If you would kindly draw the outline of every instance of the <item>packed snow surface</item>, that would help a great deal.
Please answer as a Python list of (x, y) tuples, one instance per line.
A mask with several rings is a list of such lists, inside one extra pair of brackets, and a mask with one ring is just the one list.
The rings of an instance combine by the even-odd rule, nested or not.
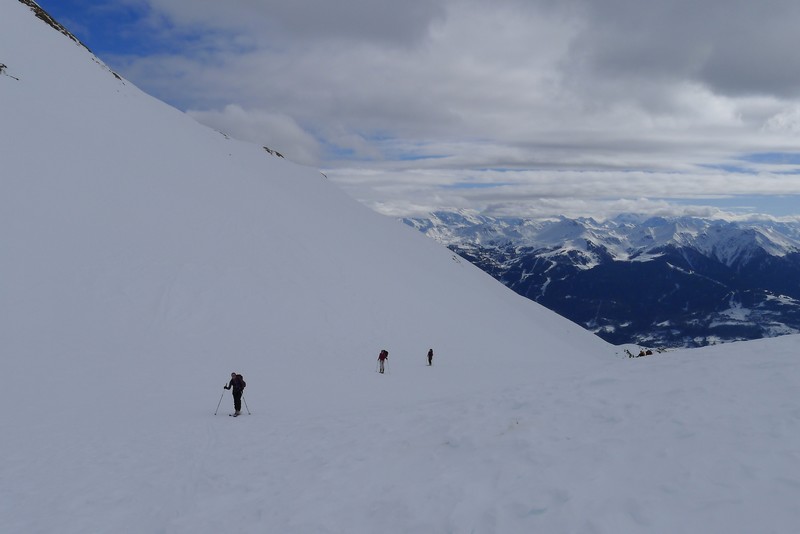
[[(723, 532), (728, 533), (795, 532), (800, 520), (800, 471), (797, 336), (746, 342), (577, 367), (532, 362), (505, 369), (505, 376), (492, 385), (452, 355), (437, 356), (428, 368), (423, 353), (390, 358), (389, 374), (378, 375), (367, 357), (361, 367), (322, 377), (312, 358), (307, 359), (309, 383), (293, 382), (305, 399), (286, 394), (281, 373), (250, 372), (245, 397), (251, 415), (230, 418), (231, 395), (220, 388), (225, 377), (194, 372), (175, 377), (172, 369), (129, 387), (107, 368), (83, 368), (57, 382), (12, 372), (6, 396), (17, 403), (3, 412), (0, 524), (4, 532), (124, 532), (215, 533), (235, 528), (243, 532), (337, 533), (480, 532)], [(220, 416), (212, 415), (222, 393)]]
[[(508, 290), (466, 262), (411, 229), (361, 207), (318, 174), (204, 128), (115, 76), (84, 48), (32, 15), (29, 6), (10, 0), (0, 5), (0, 58), (10, 76), (0, 75), (0, 339), (6, 408), (0, 412), (0, 532), (14, 533), (158, 532), (163, 533), (276, 532), (284, 533), (577, 532), (793, 532), (800, 523), (800, 487), (797, 337), (790, 337), (631, 359), (584, 330)], [(244, 416), (231, 418), (231, 394), (221, 388), (235, 370), (247, 379)], [(376, 373), (376, 356), (384, 348), (390, 352), (387, 374)], [(425, 353), (435, 350), (433, 366), (428, 368)]]

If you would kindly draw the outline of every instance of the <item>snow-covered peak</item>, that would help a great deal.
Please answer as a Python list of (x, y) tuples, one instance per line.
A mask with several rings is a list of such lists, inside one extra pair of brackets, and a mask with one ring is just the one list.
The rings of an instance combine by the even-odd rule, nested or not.
[(577, 251), (590, 255), (601, 249), (615, 259), (626, 260), (634, 258), (640, 261), (657, 256), (660, 250), (668, 246), (694, 249), (703, 254), (716, 259), (730, 266), (747, 261), (760, 253), (777, 256), (800, 251), (800, 226), (788, 223), (760, 222), (733, 222), (692, 217), (644, 217), (634, 214), (623, 215), (601, 222), (590, 219), (570, 219), (565, 217), (538, 221), (481, 216), (470, 220), (464, 219), (455, 224), (447, 214), (438, 213), (425, 223), (415, 219), (412, 225), (447, 244), (492, 244), (505, 243), (516, 246), (557, 251)]

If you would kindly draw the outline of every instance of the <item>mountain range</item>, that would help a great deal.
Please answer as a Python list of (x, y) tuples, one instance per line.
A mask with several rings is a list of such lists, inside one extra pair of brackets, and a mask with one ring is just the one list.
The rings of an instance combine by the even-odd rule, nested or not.
[(592, 331), (609, 342), (668, 347), (690, 347), (800, 332), (800, 223), (759, 220), (740, 222), (689, 217), (651, 217), (628, 214), (600, 222), (589, 218), (536, 220), (484, 216), (465, 212), (437, 212), (426, 218), (406, 218), (404, 222), (442, 243), (516, 291)]

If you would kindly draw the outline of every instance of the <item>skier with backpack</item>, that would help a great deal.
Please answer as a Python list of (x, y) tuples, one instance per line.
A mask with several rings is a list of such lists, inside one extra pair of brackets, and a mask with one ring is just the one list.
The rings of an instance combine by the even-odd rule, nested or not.
[(379, 373), (384, 374), (385, 362), (388, 358), (388, 353), (385, 349), (380, 351), (378, 358), (379, 364)]
[(235, 413), (230, 415), (236, 417), (241, 414), (241, 403), (243, 391), (246, 385), (242, 375), (232, 372), (231, 375), (231, 379), (228, 384), (223, 388), (226, 390), (232, 390), (234, 402)]
[(428, 366), (432, 366), (432, 361), (434, 353), (432, 348), (428, 350), (427, 356), (428, 362)]

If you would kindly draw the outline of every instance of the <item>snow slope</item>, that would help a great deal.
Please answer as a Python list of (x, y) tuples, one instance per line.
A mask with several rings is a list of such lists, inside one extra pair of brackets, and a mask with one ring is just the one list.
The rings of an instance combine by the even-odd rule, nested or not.
[[(635, 360), (614, 357), (616, 350), (573, 324), (521, 297), (413, 230), (358, 205), (318, 174), (202, 127), (115, 76), (81, 46), (34, 17), (26, 4), (6, 0), (0, 6), (0, 58), (10, 76), (0, 76), (0, 342), (6, 404), (0, 415), (0, 531), (27, 533), (145, 532), (183, 533), (252, 532), (673, 532), (679, 527), (693, 531), (786, 532), (799, 521), (800, 470), (795, 452), (798, 434), (796, 338)], [(245, 374), (248, 416), (229, 418), (231, 395), (220, 388), (234, 369)], [(375, 358), (382, 347), (390, 350), (389, 373), (375, 374)], [(424, 365), (427, 348), (436, 350), (433, 368)]]
[[(2, 79), (3, 146), (13, 148), (4, 154), (0, 222), (4, 246), (4, 319), (10, 350), (48, 361), (70, 350), (93, 362), (96, 355), (126, 351), (158, 363), (164, 357), (187, 373), (196, 361), (250, 369), (257, 364), (305, 373), (311, 361), (323, 374), (342, 368), (358, 369), (383, 347), (397, 354), (423, 352), (432, 344), (443, 353), (490, 369), (495, 343), (511, 336), (513, 360), (552, 356), (575, 344), (600, 356), (608, 347), (537, 306), (532, 307), (438, 245), (431, 244), (397, 222), (362, 208), (316, 172), (271, 156), (260, 147), (237, 142), (208, 129), (116, 78), (83, 48), (33, 17), (25, 5), (11, 2), (4, 6), (3, 61), (19, 80)], [(530, 350), (535, 339), (547, 351)]]

